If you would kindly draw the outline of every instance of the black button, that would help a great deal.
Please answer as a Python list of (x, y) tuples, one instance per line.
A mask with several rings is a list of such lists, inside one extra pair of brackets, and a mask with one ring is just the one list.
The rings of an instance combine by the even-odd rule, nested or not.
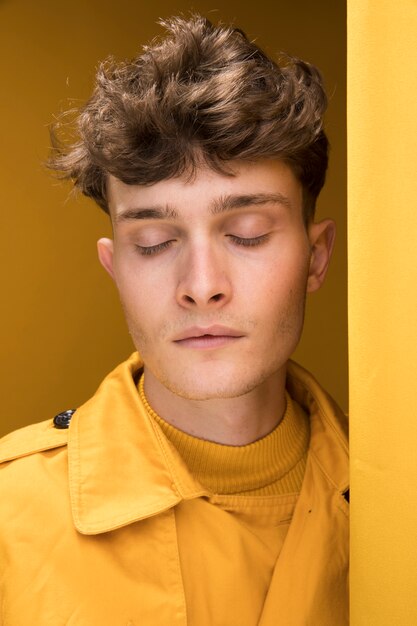
[(76, 409), (69, 409), (69, 410), (62, 412), (55, 416), (53, 420), (54, 426), (55, 428), (62, 429), (67, 429), (69, 426), (72, 417), (75, 412)]

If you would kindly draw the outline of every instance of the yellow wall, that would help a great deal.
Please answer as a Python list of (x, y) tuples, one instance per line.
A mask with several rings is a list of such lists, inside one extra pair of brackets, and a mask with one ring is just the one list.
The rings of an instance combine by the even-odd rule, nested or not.
[[(0, 0), (0, 45), (1, 57), (0, 140), (1, 274), (2, 302), (0, 310), (1, 353), (0, 368), (1, 417), (0, 434), (27, 423), (48, 418), (63, 409), (78, 405), (91, 395), (101, 378), (132, 349), (113, 286), (96, 261), (95, 240), (110, 231), (107, 219), (89, 200), (68, 198), (69, 187), (53, 181), (40, 165), (47, 154), (48, 139), (47, 126), (54, 112), (67, 108), (69, 98), (75, 106), (89, 95), (94, 68), (99, 60), (112, 53), (118, 57), (133, 56), (140, 45), (159, 31), (155, 24), (158, 17), (193, 8), (209, 15), (214, 5), (211, 0), (179, 1), (174, 4), (161, 0), (146, 2), (91, 0), (54, 1), (50, 0)], [(225, 0), (210, 16), (228, 21), (233, 19), (272, 54), (281, 49), (308, 59), (322, 68), (331, 98), (327, 125), (332, 145), (332, 160), (327, 189), (320, 202), (319, 214), (335, 216), (339, 224), (338, 249), (327, 284), (321, 293), (313, 296), (309, 305), (305, 339), (297, 354), (299, 360), (315, 371), (321, 380), (345, 407), (347, 402), (346, 281), (345, 242), (345, 8), (343, 2), (312, 3), (308, 0), (272, 3), (266, 0), (249, 3)]]
[(417, 412), (415, 396), (417, 384), (417, 116), (416, 57), (417, 23), (417, 3), (413, 0), (383, 0), (373, 1), (351, 0), (348, 4), (348, 61), (349, 247), (349, 330), (352, 503), (352, 626), (412, 626), (417, 624), (417, 551), (416, 547), (417, 515)]

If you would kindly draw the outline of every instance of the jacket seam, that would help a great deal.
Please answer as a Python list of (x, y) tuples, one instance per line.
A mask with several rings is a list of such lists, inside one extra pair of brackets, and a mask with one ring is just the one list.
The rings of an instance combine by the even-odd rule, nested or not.
[(7, 454), (1, 456), (0, 460), (0, 464), (10, 462), (36, 454), (63, 447), (67, 446), (67, 441), (60, 443), (56, 443), (49, 445), (37, 447), (28, 451), (12, 454), (11, 455)]
[(339, 509), (346, 519), (349, 519), (349, 504), (344, 500), (343, 495), (344, 490), (349, 487), (349, 480), (345, 487), (339, 488), (331, 478), (320, 461), (318, 457), (314, 451), (310, 448), (310, 453), (314, 459), (320, 471), (324, 476), (331, 486), (335, 492), (337, 496), (336, 503), (336, 507)]

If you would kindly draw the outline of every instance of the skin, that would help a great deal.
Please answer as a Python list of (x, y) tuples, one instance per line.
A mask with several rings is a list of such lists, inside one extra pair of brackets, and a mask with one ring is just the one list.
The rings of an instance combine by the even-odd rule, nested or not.
[(116, 283), (134, 344), (145, 362), (145, 392), (150, 405), (169, 423), (194, 436), (229, 445), (245, 445), (263, 437), (276, 427), (285, 412), (285, 387), (286, 365), (298, 342), (302, 331), (306, 294), (317, 290), (324, 281), (334, 242), (335, 226), (331, 220), (305, 225), (302, 214), (302, 187), (289, 167), (278, 160), (264, 160), (253, 163), (233, 162), (233, 176), (226, 176), (201, 165), (194, 177), (178, 177), (147, 186), (127, 185), (112, 176), (107, 183), (114, 239), (100, 239), (98, 243), (99, 260)]

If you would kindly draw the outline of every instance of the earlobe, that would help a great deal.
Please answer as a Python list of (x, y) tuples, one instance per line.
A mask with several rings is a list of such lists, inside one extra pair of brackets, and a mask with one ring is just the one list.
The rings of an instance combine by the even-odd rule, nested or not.
[(113, 257), (113, 241), (108, 238), (101, 238), (97, 243), (98, 258), (101, 264), (104, 268), (114, 280)]
[(307, 292), (313, 292), (319, 289), (323, 283), (327, 272), (335, 241), (336, 229), (335, 223), (330, 218), (317, 223), (312, 224), (309, 228), (309, 235), (311, 250), (310, 266), (307, 287)]

